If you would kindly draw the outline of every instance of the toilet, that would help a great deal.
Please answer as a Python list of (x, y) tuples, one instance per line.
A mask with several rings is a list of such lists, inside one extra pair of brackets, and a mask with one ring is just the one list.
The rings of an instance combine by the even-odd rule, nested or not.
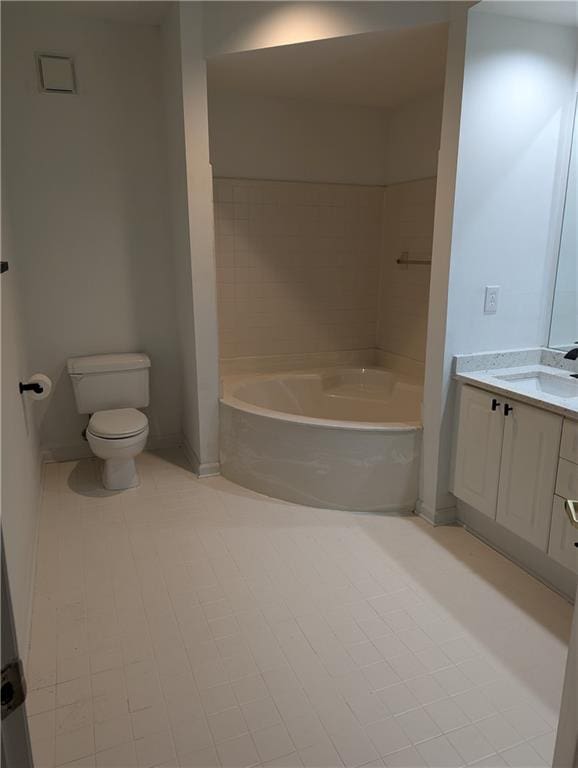
[(95, 456), (103, 460), (102, 482), (105, 488), (111, 490), (124, 490), (140, 485), (135, 458), (145, 447), (149, 431), (148, 418), (140, 409), (149, 405), (149, 380), (150, 358), (144, 353), (125, 353), (75, 357), (68, 360), (67, 369), (71, 379), (78, 413), (91, 415), (85, 433), (90, 447)]

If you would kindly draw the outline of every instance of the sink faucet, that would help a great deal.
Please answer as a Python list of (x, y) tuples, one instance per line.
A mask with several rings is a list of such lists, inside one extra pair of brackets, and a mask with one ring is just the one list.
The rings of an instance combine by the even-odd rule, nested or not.
[(578, 347), (576, 347), (567, 352), (564, 356), (565, 359), (573, 360), (577, 360), (578, 358)]

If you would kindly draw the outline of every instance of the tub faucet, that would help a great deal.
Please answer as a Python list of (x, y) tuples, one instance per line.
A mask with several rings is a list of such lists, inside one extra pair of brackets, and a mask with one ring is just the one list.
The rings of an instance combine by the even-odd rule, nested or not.
[(570, 350), (564, 355), (564, 359), (574, 360), (578, 359), (578, 347), (577, 347)]

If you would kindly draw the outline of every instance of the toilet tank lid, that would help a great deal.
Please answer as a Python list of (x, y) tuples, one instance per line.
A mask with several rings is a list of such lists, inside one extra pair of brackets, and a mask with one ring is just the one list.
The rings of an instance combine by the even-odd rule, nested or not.
[(121, 354), (109, 354), (75, 357), (69, 359), (67, 363), (67, 369), (69, 374), (80, 374), (101, 373), (126, 370), (133, 370), (149, 368), (151, 364), (150, 358), (145, 353), (123, 353)]

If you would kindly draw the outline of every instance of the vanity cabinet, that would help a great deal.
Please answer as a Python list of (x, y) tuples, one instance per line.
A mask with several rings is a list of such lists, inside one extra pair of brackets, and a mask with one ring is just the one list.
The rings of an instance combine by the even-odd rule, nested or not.
[(574, 544), (578, 539), (578, 532), (570, 523), (564, 507), (565, 502), (564, 498), (555, 494), (552, 509), (552, 518), (548, 550), (548, 554), (555, 560), (562, 565), (578, 574), (578, 550)]
[(578, 497), (578, 465), (561, 457), (558, 466), (558, 472), (556, 486), (556, 492), (560, 497), (575, 499)]
[(468, 504), (495, 520), (504, 426), (504, 420), (498, 398), (485, 391), (464, 385), (461, 390), (455, 460), (453, 493)]
[(552, 510), (552, 522), (551, 526), (548, 553), (553, 559), (578, 574), (578, 549), (575, 544), (578, 540), (578, 532), (570, 522), (564, 506), (567, 499), (578, 500), (578, 422), (566, 419), (564, 423), (561, 442), (555, 493)]
[(564, 423), (560, 448), (560, 456), (564, 459), (574, 463), (578, 465), (578, 421), (573, 421), (566, 419)]
[(461, 391), (454, 469), (453, 493), (468, 504), (544, 551), (548, 550), (552, 503), (555, 486), (563, 418), (556, 414), (469, 386), (462, 386)]
[(514, 409), (504, 418), (504, 429), (496, 519), (502, 525), (545, 552), (548, 548), (552, 501), (556, 480), (558, 457), (563, 420), (561, 416), (522, 403), (509, 401)]

